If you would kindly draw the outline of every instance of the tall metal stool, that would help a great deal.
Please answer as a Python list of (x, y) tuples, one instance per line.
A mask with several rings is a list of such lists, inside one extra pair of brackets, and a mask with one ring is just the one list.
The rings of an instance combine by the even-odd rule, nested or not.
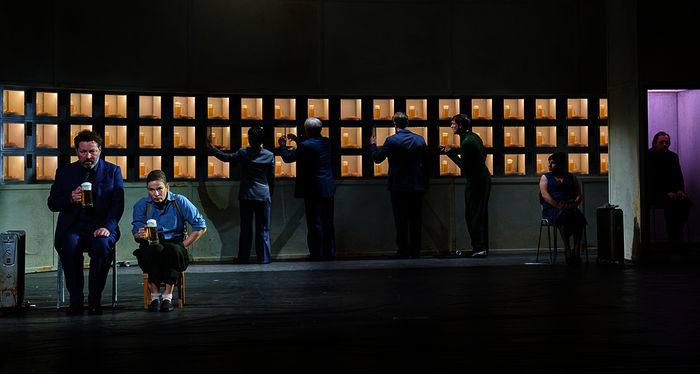
[[(116, 242), (112, 247), (111, 266), (112, 264), (112, 308), (115, 308), (117, 303), (117, 273), (116, 250)], [(65, 302), (65, 295), (63, 281), (63, 272), (62, 263), (59, 255), (57, 267), (57, 301), (56, 308), (59, 309), (62, 302)], [(83, 249), (83, 253), (87, 253), (89, 251), (87, 249)]]

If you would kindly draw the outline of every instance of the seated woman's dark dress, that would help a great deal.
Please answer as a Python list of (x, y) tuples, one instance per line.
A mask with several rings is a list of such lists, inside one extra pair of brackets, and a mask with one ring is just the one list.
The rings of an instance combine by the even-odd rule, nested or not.
[[(562, 182), (557, 181), (550, 171), (544, 174), (547, 179), (547, 190), (551, 197), (559, 203), (573, 202), (576, 197), (576, 187), (574, 184), (574, 179), (573, 174), (567, 172), (564, 176)], [(558, 228), (563, 224), (579, 227), (585, 226), (587, 222), (582, 212), (577, 208), (569, 210), (558, 210), (544, 200), (543, 201), (543, 209), (542, 213), (543, 217), (551, 222), (554, 222)]]

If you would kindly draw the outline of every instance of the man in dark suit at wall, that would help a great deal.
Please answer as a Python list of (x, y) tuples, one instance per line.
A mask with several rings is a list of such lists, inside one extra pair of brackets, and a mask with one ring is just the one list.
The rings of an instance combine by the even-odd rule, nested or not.
[(393, 122), (397, 133), (387, 138), (381, 148), (376, 147), (376, 136), (372, 135), (370, 140), (372, 156), (375, 163), (382, 163), (387, 157), (389, 161), (388, 182), (388, 188), (391, 194), (392, 205), (396, 229), (396, 238), (399, 258), (420, 258), (422, 221), (422, 200), (428, 185), (428, 178), (426, 154), (427, 149), (425, 141), (422, 137), (407, 130), (408, 118), (405, 113), (398, 112), (393, 115)]
[[(306, 220), (307, 224), (307, 243), (312, 261), (327, 260), (333, 260), (335, 255), (334, 218), (334, 200), (335, 188), (331, 165), (331, 149), (329, 139), (321, 136), (322, 122), (317, 118), (312, 117), (305, 120), (304, 127), (307, 139), (300, 142), (293, 133), (280, 137), (278, 152), (286, 163), (297, 161), (297, 173), (295, 189), (295, 197), (304, 198)], [(296, 150), (289, 150), (286, 146), (287, 139), (297, 142), (298, 146)]]
[[(66, 284), (70, 294), (70, 308), (67, 315), (78, 315), (83, 313), (83, 249), (87, 250), (90, 257), (88, 307), (89, 314), (101, 314), (101, 297), (108, 273), (114, 245), (120, 236), (118, 224), (124, 209), (124, 193), (122, 176), (120, 167), (100, 159), (102, 139), (96, 132), (84, 130), (73, 139), (79, 161), (58, 168), (48, 199), (48, 208), (54, 212), (59, 212), (54, 240), (54, 244), (61, 261), (65, 276)], [(91, 184), (93, 207), (83, 207), (81, 195), (82, 186), (86, 181)]]
[(240, 210), (240, 231), (238, 256), (234, 263), (246, 264), (250, 263), (250, 253), (253, 240), (253, 219), (255, 215), (255, 246), (257, 262), (261, 264), (268, 264), (271, 260), (270, 229), (270, 217), (271, 197), (273, 193), (275, 173), (275, 162), (273, 153), (262, 147), (264, 136), (264, 128), (255, 125), (248, 130), (249, 147), (241, 147), (238, 151), (231, 153), (225, 153), (212, 144), (211, 135), (207, 139), (207, 146), (214, 157), (225, 162), (230, 162), (234, 165), (239, 164), (241, 168), (241, 175), (239, 192)]

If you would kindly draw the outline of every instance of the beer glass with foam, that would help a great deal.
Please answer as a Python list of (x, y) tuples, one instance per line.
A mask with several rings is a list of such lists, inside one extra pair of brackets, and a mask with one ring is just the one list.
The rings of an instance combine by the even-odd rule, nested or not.
[(157, 222), (153, 219), (149, 219), (148, 221), (147, 219), (146, 237), (148, 241), (149, 244), (156, 244), (159, 242), (158, 239)]
[(93, 208), (94, 206), (93, 196), (92, 189), (92, 184), (89, 182), (85, 182), (81, 184), (81, 204), (83, 208)]

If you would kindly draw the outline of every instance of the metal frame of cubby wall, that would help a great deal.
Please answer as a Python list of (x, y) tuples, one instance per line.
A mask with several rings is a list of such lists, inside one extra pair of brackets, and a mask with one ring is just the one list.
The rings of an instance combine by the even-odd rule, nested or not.
[[(0, 90), (19, 90), (25, 93), (25, 112), (23, 116), (1, 114), (0, 136), (4, 136), (4, 123), (25, 123), (25, 147), (9, 149), (0, 144), (0, 163), (4, 162), (4, 156), (25, 156), (25, 179), (17, 181), (7, 181), (0, 175), (2, 183), (38, 183), (36, 172), (36, 156), (58, 156), (58, 165), (67, 164), (74, 153), (70, 138), (70, 124), (91, 124), (103, 137), (105, 125), (123, 125), (127, 127), (127, 144), (125, 149), (103, 148), (102, 156), (127, 156), (127, 181), (138, 181), (139, 156), (163, 156), (161, 168), (173, 179), (173, 156), (196, 156), (196, 180), (207, 180), (207, 151), (205, 141), (208, 126), (231, 126), (231, 148), (236, 149), (241, 143), (240, 128), (259, 124), (266, 129), (265, 147), (271, 149), (277, 146), (273, 127), (297, 127), (298, 133), (303, 134), (303, 124), (307, 110), (307, 99), (329, 98), (328, 120), (323, 120), (324, 127), (328, 127), (332, 146), (334, 176), (340, 180), (341, 155), (362, 155), (362, 179), (383, 178), (373, 176), (373, 164), (369, 144), (369, 138), (375, 127), (392, 127), (391, 120), (373, 120), (373, 99), (394, 99), (394, 111), (406, 112), (406, 99), (427, 99), (427, 120), (410, 120), (409, 127), (428, 127), (429, 162), (433, 165), (431, 177), (439, 178), (439, 127), (450, 127), (450, 120), (439, 118), (439, 99), (460, 99), (461, 112), (471, 114), (471, 99), (492, 99), (492, 120), (474, 119), (473, 126), (492, 126), (493, 146), (486, 149), (493, 157), (493, 176), (504, 177), (504, 162), (504, 154), (525, 154), (525, 176), (536, 176), (536, 154), (559, 152), (588, 154), (589, 175), (607, 175), (600, 171), (600, 154), (608, 152), (608, 147), (599, 145), (600, 126), (607, 126), (607, 118), (599, 118), (598, 109), (599, 96), (551, 95), (419, 97), (412, 96), (325, 96), (200, 94), (151, 92), (134, 92), (3, 86)], [(74, 117), (69, 115), (70, 93), (92, 93), (92, 117)], [(58, 149), (36, 148), (36, 126), (42, 124), (58, 124)], [(139, 147), (139, 126), (158, 125), (162, 128), (162, 149), (145, 149)], [(36, 115), (36, 92), (58, 93), (57, 116), (45, 117)], [(173, 126), (195, 126), (195, 149), (174, 149), (173, 144)], [(127, 95), (126, 118), (107, 118), (104, 114), (105, 95)], [(139, 96), (161, 96), (161, 119), (139, 118)], [(195, 119), (173, 119), (173, 98), (177, 96), (195, 97)], [(296, 98), (296, 120), (274, 120), (274, 102), (276, 98)], [(207, 119), (207, 100), (209, 98), (229, 97), (229, 119)], [(340, 127), (360, 127), (362, 131), (361, 149), (342, 149), (340, 145)], [(535, 126), (556, 126), (557, 146), (549, 148), (535, 147)], [(262, 98), (262, 119), (241, 119), (240, 98)], [(340, 120), (340, 99), (361, 99), (361, 120)], [(567, 143), (567, 126), (588, 126), (588, 146), (571, 148)], [(504, 126), (524, 126), (525, 142), (523, 147), (504, 147)], [(556, 99), (556, 119), (535, 119), (535, 99)], [(588, 99), (588, 119), (567, 119), (567, 99)], [(503, 119), (503, 103), (504, 99), (524, 99), (524, 119)], [(237, 168), (230, 166), (230, 179), (239, 179)]]

